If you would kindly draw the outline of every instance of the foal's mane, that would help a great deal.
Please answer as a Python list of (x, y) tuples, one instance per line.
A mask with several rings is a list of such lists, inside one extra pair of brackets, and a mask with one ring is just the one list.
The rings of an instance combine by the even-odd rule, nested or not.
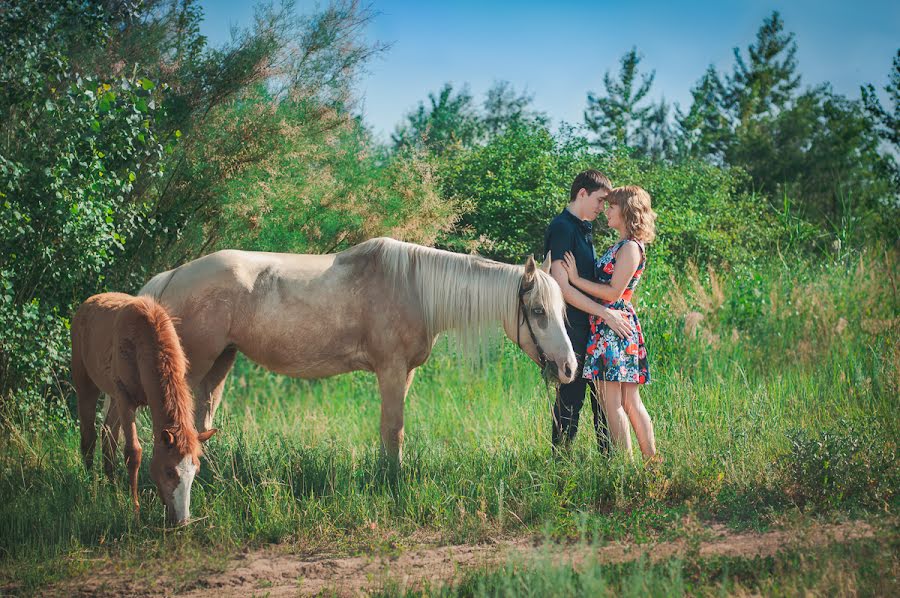
[[(397, 286), (405, 284), (412, 288), (422, 307), (427, 331), (432, 336), (444, 330), (454, 330), (459, 333), (464, 345), (477, 341), (489, 330), (495, 329), (498, 320), (514, 321), (518, 307), (518, 293), (524, 274), (524, 267), (501, 263), (478, 256), (459, 254), (403, 242), (387, 238), (378, 238), (358, 246), (377, 255), (385, 275)], [(537, 269), (531, 300), (545, 306), (554, 306), (551, 278)]]
[(191, 390), (186, 380), (188, 363), (176, 331), (173, 319), (161, 305), (149, 297), (143, 296), (135, 299), (134, 305), (150, 328), (150, 350), (154, 360), (153, 367), (158, 375), (160, 393), (163, 403), (163, 411), (172, 423), (172, 427), (177, 429), (174, 434), (176, 448), (180, 454), (194, 454), (198, 452), (199, 442), (194, 422), (193, 399)]

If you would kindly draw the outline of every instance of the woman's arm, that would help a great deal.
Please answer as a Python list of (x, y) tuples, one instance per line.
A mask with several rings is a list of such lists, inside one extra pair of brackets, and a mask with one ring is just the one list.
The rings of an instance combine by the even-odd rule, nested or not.
[(640, 251), (636, 243), (627, 242), (616, 252), (616, 264), (610, 284), (599, 283), (587, 280), (579, 276), (575, 264), (574, 256), (570, 253), (566, 253), (564, 265), (568, 274), (571, 284), (585, 293), (608, 302), (613, 302), (620, 299), (640, 262)]

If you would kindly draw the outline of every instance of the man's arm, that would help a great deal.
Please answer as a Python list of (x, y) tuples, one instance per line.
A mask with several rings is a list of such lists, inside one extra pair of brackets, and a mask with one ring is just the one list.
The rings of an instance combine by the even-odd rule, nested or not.
[(551, 275), (559, 285), (566, 303), (586, 313), (600, 317), (617, 335), (623, 338), (633, 332), (631, 325), (617, 310), (613, 310), (601, 305), (587, 296), (569, 283), (568, 276), (561, 260), (551, 262)]

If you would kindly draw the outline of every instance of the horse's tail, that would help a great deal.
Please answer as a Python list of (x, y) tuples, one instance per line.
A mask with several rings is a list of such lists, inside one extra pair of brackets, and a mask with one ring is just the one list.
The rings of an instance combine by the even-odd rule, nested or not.
[(144, 297), (151, 297), (159, 302), (164, 292), (175, 273), (175, 268), (158, 274), (151, 278), (140, 290), (138, 295)]
[[(178, 450), (183, 454), (195, 451), (198, 441), (194, 421), (192, 393), (186, 379), (188, 362), (177, 334), (174, 321), (165, 308), (150, 297), (137, 297), (126, 307), (127, 311), (119, 316), (119, 354), (123, 343), (133, 343), (137, 370), (148, 401), (157, 400), (161, 401), (164, 412), (174, 425), (180, 427), (181, 433), (175, 435)], [(129, 331), (135, 333), (133, 338)]]

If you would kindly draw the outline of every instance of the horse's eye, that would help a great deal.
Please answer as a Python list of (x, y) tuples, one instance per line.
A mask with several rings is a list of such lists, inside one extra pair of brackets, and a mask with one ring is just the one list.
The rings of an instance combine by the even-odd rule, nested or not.
[(545, 310), (541, 307), (537, 307), (532, 309), (532, 312), (536, 315), (540, 316), (545, 314)]
[(166, 475), (171, 479), (176, 479), (178, 476), (177, 471), (173, 468), (167, 468), (166, 471)]

